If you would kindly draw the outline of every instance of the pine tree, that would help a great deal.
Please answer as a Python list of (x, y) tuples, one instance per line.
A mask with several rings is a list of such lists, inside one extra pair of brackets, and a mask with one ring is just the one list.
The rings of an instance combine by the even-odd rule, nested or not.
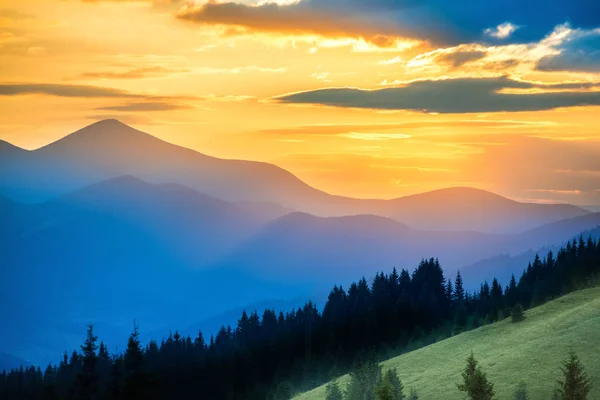
[(345, 399), (348, 400), (375, 400), (375, 390), (378, 384), (381, 380), (381, 366), (373, 359), (369, 359), (365, 362), (360, 364), (350, 372), (350, 381), (347, 387)]
[(128, 340), (128, 344), (124, 356), (125, 373), (126, 372), (123, 389), (123, 394), (124, 398), (134, 400), (144, 400), (152, 398), (156, 395), (153, 390), (154, 382), (150, 374), (143, 370), (144, 362), (144, 354), (140, 343), (138, 326), (134, 323), (134, 329)]
[(121, 399), (121, 392), (122, 368), (123, 360), (120, 358), (114, 357), (111, 364), (110, 371), (110, 378), (107, 387), (107, 392), (108, 398), (112, 400), (116, 400)]
[(487, 380), (486, 374), (477, 365), (477, 363), (472, 352), (467, 359), (467, 364), (463, 373), (462, 374), (463, 382), (457, 385), (458, 389), (463, 392), (466, 392), (471, 400), (489, 400), (493, 399), (495, 394), (493, 388), (493, 384)]
[(377, 400), (394, 400), (393, 386), (392, 385), (388, 380), (384, 379), (376, 386), (375, 392)]
[(87, 330), (87, 336), (83, 346), (81, 346), (82, 354), (81, 360), (82, 368), (78, 375), (79, 395), (79, 399), (94, 399), (98, 390), (98, 374), (96, 369), (98, 358), (96, 351), (98, 347), (96, 343), (98, 338), (93, 334), (93, 325), (89, 324)]
[(326, 400), (343, 400), (343, 394), (336, 380), (334, 380), (327, 384), (326, 389)]
[(386, 371), (381, 381), (376, 390), (376, 394), (380, 400), (404, 400), (406, 396), (404, 395), (403, 390), (403, 385), (398, 377), (397, 370), (394, 368)]
[(520, 381), (514, 394), (513, 397), (514, 400), (528, 400), (530, 399), (528, 394), (527, 387), (524, 381)]
[(407, 400), (417, 400), (419, 399), (417, 391), (413, 388), (411, 388), (409, 396)]
[(453, 297), (454, 290), (453, 289), (453, 285), (451, 279), (447, 279), (445, 290), (445, 296), (448, 302), (452, 301)]
[(564, 377), (564, 381), (558, 381), (559, 385), (558, 391), (562, 400), (586, 400), (591, 388), (591, 382), (580, 361), (578, 356), (572, 351), (571, 351), (567, 360), (563, 362), (562, 370)]
[(523, 308), (520, 303), (517, 303), (511, 310), (511, 316), (512, 322), (519, 322), (525, 319)]
[(459, 270), (458, 269), (457, 273), (454, 286), (454, 298), (457, 302), (461, 303), (463, 302), (465, 298), (465, 294), (463, 286), (463, 282), (462, 277)]

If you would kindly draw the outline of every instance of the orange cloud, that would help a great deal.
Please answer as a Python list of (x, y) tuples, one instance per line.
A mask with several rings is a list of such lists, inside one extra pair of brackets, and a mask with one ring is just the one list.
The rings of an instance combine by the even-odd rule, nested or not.
[(345, 38), (362, 39), (379, 47), (395, 47), (399, 41), (403, 39), (397, 30), (378, 21), (370, 21), (346, 14), (340, 11), (333, 13), (322, 10), (318, 12), (312, 8), (303, 6), (299, 3), (288, 5), (282, 5), (275, 3), (269, 3), (258, 5), (250, 5), (230, 2), (220, 3), (213, 0), (198, 6), (184, 6), (177, 15), (179, 19), (201, 24), (222, 26), (226, 27), (225, 34), (230, 35), (237, 35), (247, 33), (265, 33), (291, 35), (317, 35), (330, 38)]

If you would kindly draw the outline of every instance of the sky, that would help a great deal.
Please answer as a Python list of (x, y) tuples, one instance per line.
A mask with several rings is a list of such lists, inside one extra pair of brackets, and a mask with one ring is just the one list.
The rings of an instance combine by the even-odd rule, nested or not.
[(452, 186), (470, 186), (488, 190), (522, 201), (600, 205), (600, 3), (596, 0), (497, 0), (493, 2), (432, 0), (197, 0), (190, 2), (171, 0), (0, 0), (0, 139), (27, 149), (36, 149), (101, 119), (114, 118), (165, 140), (218, 157), (265, 161), (284, 167), (309, 184), (330, 193), (363, 198), (391, 198)]

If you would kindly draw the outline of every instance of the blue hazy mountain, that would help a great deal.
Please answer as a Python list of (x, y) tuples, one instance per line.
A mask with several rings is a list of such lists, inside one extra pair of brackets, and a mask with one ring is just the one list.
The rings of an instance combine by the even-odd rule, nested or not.
[[(7, 351), (22, 349), (18, 355), (28, 359), (45, 360), (45, 355), (55, 357), (58, 351), (73, 348), (80, 338), (81, 326), (95, 321), (106, 339), (127, 335), (134, 317), (147, 331), (165, 326), (190, 324), (217, 313), (262, 299), (266, 292), (272, 297), (295, 295), (294, 289), (284, 283), (270, 281), (247, 272), (211, 268), (216, 261), (254, 233), (262, 223), (260, 218), (241, 208), (177, 185), (151, 185), (129, 177), (103, 182), (42, 204), (20, 204), (4, 198), (0, 200), (0, 213), (4, 217), (0, 229), (0, 280), (4, 286), (0, 311), (1, 318), (12, 322), (0, 329), (0, 341)], [(30, 348), (23, 350), (24, 343)]]
[(277, 299), (284, 303), (299, 298), (325, 298), (325, 290), (336, 284), (346, 284), (360, 275), (370, 276), (395, 266), (412, 270), (422, 257), (438, 257), (450, 274), (456, 268), (496, 254), (513, 254), (567, 238), (598, 223), (598, 215), (591, 214), (516, 235), (486, 234), (475, 232), (420, 231), (389, 218), (371, 215), (323, 218), (296, 212), (274, 218), (285, 211), (278, 207), (272, 212), (264, 212), (271, 204), (232, 204), (177, 184), (150, 184), (133, 177), (121, 177), (102, 182), (40, 204), (24, 204), (0, 197), (0, 212), (4, 222), (0, 227), (0, 281), (6, 284), (0, 308), (0, 318), (11, 321), (10, 328), (0, 329), (0, 341), (6, 351), (26, 359), (45, 362), (61, 351), (74, 348), (79, 344), (85, 323), (95, 323), (99, 335), (111, 345), (114, 339), (127, 336), (134, 318), (149, 332), (176, 326), (184, 328), (235, 309), (269, 299)]
[[(412, 270), (422, 258), (439, 257), (446, 273), (453, 276), (457, 269), (489, 257), (503, 254), (516, 255), (531, 249), (538, 249), (548, 245), (560, 244), (580, 233), (600, 225), (600, 213), (583, 216), (552, 223), (520, 234), (485, 234), (474, 232), (423, 231), (414, 229), (387, 218), (369, 215), (323, 218), (301, 213), (292, 213), (269, 223), (263, 227), (261, 231), (229, 257), (227, 264), (283, 279), (289, 279), (292, 275), (297, 282), (309, 282), (317, 276), (321, 279), (342, 281), (362, 275), (370, 276), (381, 270), (388, 270), (394, 266)], [(486, 278), (494, 274), (488, 269)]]
[[(500, 254), (480, 260), (472, 264), (461, 268), (461, 272), (464, 278), (464, 282), (465, 288), (472, 289), (477, 289), (482, 281), (487, 279), (491, 276), (496, 277), (500, 283), (506, 285), (509, 281), (513, 273), (518, 280), (525, 266), (534, 260), (536, 253), (543, 259), (551, 250), (555, 256), (560, 248), (569, 240), (577, 239), (580, 236), (586, 239), (590, 236), (597, 239), (600, 238), (600, 212), (585, 218), (579, 218), (559, 222), (546, 227), (545, 232), (552, 232), (548, 237), (547, 245), (539, 247), (533, 247), (522, 253), (513, 255), (506, 253)], [(532, 236), (543, 230), (541, 229), (528, 233)], [(569, 237), (569, 232), (574, 233)], [(594, 226), (595, 224), (596, 228), (588, 229)]]
[(450, 230), (510, 233), (522, 232), (547, 223), (587, 214), (588, 210), (569, 205), (532, 204), (516, 202), (486, 191), (472, 188), (451, 188), (389, 200), (375, 200), (357, 199), (331, 195), (308, 185), (284, 169), (266, 163), (214, 158), (189, 149), (174, 145), (113, 120), (104, 120), (91, 125), (37, 150), (27, 151), (5, 142), (0, 143), (0, 193), (16, 201), (35, 202), (44, 201), (101, 181), (125, 175), (131, 175), (152, 183), (180, 183), (198, 191), (229, 202), (274, 203), (286, 208), (321, 216), (339, 216), (361, 214), (371, 214), (392, 218), (416, 229), (435, 230)]
[(7, 371), (11, 369), (18, 368), (21, 366), (26, 366), (29, 364), (24, 360), (9, 354), (0, 351), (0, 373), (3, 371)]

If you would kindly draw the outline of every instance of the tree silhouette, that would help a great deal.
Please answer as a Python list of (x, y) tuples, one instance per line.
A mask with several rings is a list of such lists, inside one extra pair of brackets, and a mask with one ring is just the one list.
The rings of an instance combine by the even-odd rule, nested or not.
[(78, 375), (78, 381), (79, 385), (78, 396), (81, 400), (95, 399), (98, 389), (98, 375), (96, 368), (98, 361), (98, 357), (96, 353), (98, 347), (96, 343), (98, 338), (93, 334), (93, 325), (89, 324), (87, 328), (87, 334), (85, 342), (81, 347), (82, 352), (82, 356), (81, 360), (82, 366), (81, 370)]

